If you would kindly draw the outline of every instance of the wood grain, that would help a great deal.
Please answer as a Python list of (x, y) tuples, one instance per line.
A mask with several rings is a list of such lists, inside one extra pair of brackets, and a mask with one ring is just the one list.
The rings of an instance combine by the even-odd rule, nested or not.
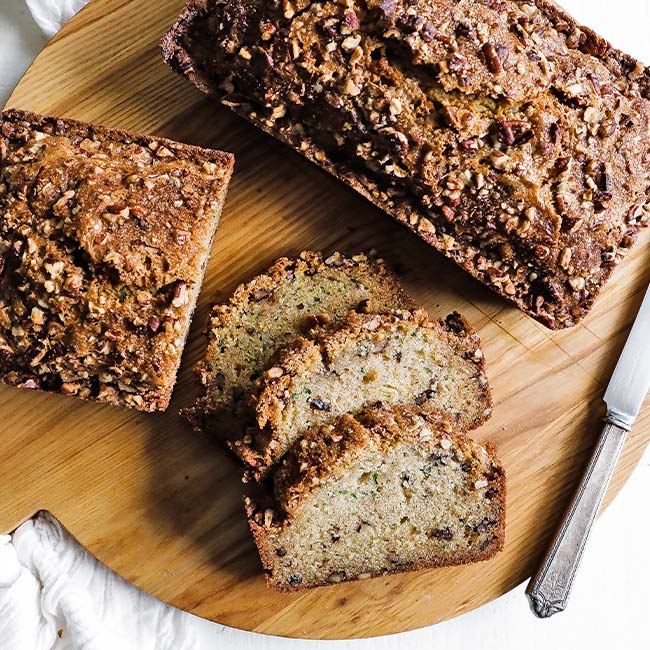
[[(228, 625), (270, 634), (311, 638), (363, 637), (409, 630), (461, 614), (505, 593), (530, 575), (560, 517), (598, 433), (602, 411), (601, 395), (650, 278), (648, 232), (617, 272), (583, 325), (553, 334), (494, 295), (348, 189), (210, 101), (164, 66), (158, 52), (158, 39), (181, 9), (182, 0), (94, 0), (45, 48), (9, 100), (9, 105), (147, 132), (235, 152), (236, 168), (173, 401), (167, 414), (148, 415), (0, 386), (0, 412), (4, 427), (0, 440), (0, 530), (8, 531), (39, 509), (48, 509), (99, 559), (145, 590), (181, 608)], [(508, 473), (508, 523), (506, 549), (497, 559), (482, 565), (421, 572), (326, 588), (298, 596), (277, 594), (266, 589), (256, 552), (246, 528), (236, 465), (208, 440), (192, 432), (175, 413), (195, 396), (190, 372), (205, 347), (201, 333), (210, 303), (224, 298), (240, 282), (268, 265), (273, 258), (307, 248), (355, 250), (374, 246), (398, 268), (409, 291), (436, 317), (457, 309), (481, 332), (496, 403), (493, 418), (477, 434), (478, 439), (495, 441)], [(629, 476), (650, 437), (650, 409), (645, 408), (631, 436), (608, 495), (610, 500)]]

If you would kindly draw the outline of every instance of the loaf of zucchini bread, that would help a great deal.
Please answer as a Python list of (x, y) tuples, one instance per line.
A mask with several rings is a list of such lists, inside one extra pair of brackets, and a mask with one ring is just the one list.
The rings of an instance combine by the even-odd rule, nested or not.
[(650, 179), (650, 76), (648, 69), (584, 27), (549, 0), (192, 0), (161, 43), (167, 64), (227, 106), (350, 185), (498, 293), (551, 328), (571, 327), (587, 313), (601, 288), (649, 218), (645, 207)]
[(479, 337), (460, 315), (454, 313), (441, 321), (431, 321), (423, 309), (377, 314), (351, 313), (335, 327), (317, 327), (310, 338), (301, 337), (279, 350), (257, 382), (253, 397), (257, 426), (247, 429), (244, 436), (231, 442), (231, 447), (250, 468), (250, 473), (257, 479), (264, 477), (272, 466), (314, 425), (329, 422), (346, 413), (355, 413), (377, 401), (414, 404), (423, 409), (437, 409), (450, 413), (463, 429), (472, 429), (484, 422), (491, 413), (491, 399)]
[(25, 388), (52, 391), (146, 411), (163, 410), (168, 406), (234, 161), (232, 155), (149, 136), (137, 135), (100, 126), (16, 110), (0, 112), (0, 381)]
[(273, 494), (246, 500), (249, 523), (258, 547), (269, 585), (284, 592), (415, 569), (462, 564), (488, 559), (503, 547), (505, 530), (505, 475), (491, 445), (484, 447), (466, 437), (461, 426), (447, 414), (431, 411), (424, 413), (416, 406), (392, 406), (378, 403), (354, 417), (347, 413), (328, 425), (320, 425), (309, 431), (285, 458), (274, 476)]
[(204, 358), (194, 372), (201, 386), (201, 393), (193, 406), (183, 411), (184, 416), (198, 429), (214, 434), (223, 439), (241, 439), (244, 428), (255, 423), (249, 399), (254, 383), (277, 348), (297, 338), (310, 324), (316, 314), (327, 314), (327, 320), (333, 325), (350, 310), (377, 311), (412, 307), (412, 302), (400, 286), (396, 278), (380, 258), (362, 253), (347, 256), (337, 252), (327, 255), (316, 252), (305, 251), (295, 258), (280, 258), (268, 270), (238, 287), (228, 302), (213, 307), (207, 327), (208, 345)]

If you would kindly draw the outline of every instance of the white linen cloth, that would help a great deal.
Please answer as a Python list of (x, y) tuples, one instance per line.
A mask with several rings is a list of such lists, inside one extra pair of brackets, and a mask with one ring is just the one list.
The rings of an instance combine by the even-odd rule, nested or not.
[(46, 35), (50, 38), (55, 35), (68, 20), (80, 9), (87, 4), (88, 0), (25, 0), (35, 21)]
[(196, 632), (190, 621), (193, 617), (156, 599), (137, 589), (97, 561), (82, 547), (74, 541), (55, 519), (45, 512), (24, 524), (13, 534), (13, 544), (7, 535), (0, 539), (0, 648), (7, 650), (43, 650), (48, 648), (90, 650), (194, 650), (197, 645)]
[[(21, 526), (12, 537), (0, 535), (0, 650), (186, 650), (232, 650), (388, 650), (401, 646), (409, 650), (431, 650), (478, 647), (484, 650), (537, 650), (577, 648), (643, 650), (650, 648), (650, 564), (646, 547), (650, 529), (646, 498), (650, 491), (650, 453), (646, 453), (644, 461), (596, 528), (587, 550), (568, 612), (541, 622), (528, 613), (521, 586), (494, 602), (464, 616), (433, 627), (390, 637), (353, 642), (306, 642), (257, 635), (227, 628), (181, 612), (138, 590), (105, 567), (79, 545), (51, 516), (44, 515)], [(650, 3), (646, 0), (622, 0), (614, 9), (610, 0), (561, 0), (564, 6), (627, 50), (650, 63), (650, 45), (645, 32), (650, 20)], [(0, 107), (7, 99), (13, 80), (17, 80), (42, 43), (23, 17), (24, 0), (0, 0)], [(36, 22), (47, 36), (52, 36), (87, 0), (25, 0)], [(0, 475), (0, 498), (11, 498), (2, 492)]]

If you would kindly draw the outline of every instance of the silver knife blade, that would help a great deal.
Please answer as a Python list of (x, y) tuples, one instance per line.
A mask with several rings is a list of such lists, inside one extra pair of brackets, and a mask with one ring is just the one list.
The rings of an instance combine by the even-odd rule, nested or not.
[(608, 413), (625, 428), (629, 429), (636, 418), (650, 387), (650, 289), (649, 287), (605, 393), (604, 400), (608, 408)]

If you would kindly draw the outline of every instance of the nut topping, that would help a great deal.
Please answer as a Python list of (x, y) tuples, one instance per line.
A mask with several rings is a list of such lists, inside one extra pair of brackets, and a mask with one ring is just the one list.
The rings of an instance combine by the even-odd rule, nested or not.
[(500, 45), (496, 46), (489, 42), (482, 45), (482, 51), (486, 65), (492, 74), (497, 75), (503, 73), (503, 62), (508, 58), (509, 52), (508, 46)]

